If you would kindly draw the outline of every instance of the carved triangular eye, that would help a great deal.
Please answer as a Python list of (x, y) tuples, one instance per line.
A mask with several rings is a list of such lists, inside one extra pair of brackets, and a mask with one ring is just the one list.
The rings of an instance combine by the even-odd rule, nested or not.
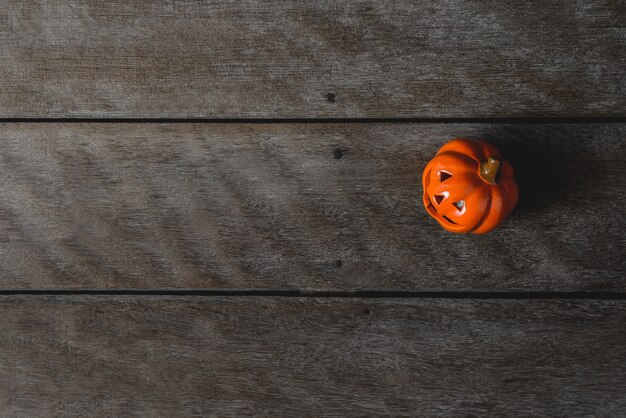
[(442, 195), (433, 195), (434, 199), (438, 205), (440, 205), (444, 198), (444, 196)]
[(445, 181), (451, 177), (453, 176), (449, 173), (445, 171), (441, 171), (439, 172), (440, 182), (444, 182)]
[(454, 202), (453, 205), (459, 210), (461, 210), (464, 206), (464, 200), (459, 200), (461, 201)]

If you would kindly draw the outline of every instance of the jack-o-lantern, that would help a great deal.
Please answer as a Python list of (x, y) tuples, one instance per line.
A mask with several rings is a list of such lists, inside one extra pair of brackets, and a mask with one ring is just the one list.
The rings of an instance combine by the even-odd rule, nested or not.
[(513, 177), (513, 168), (508, 162), (504, 161), (496, 148), (486, 142), (457, 138), (444, 145), (427, 165), (422, 176), (424, 193), (423, 200), (428, 213), (440, 223), (446, 230), (457, 233), (465, 233), (484, 234), (496, 228), (514, 208), (518, 199), (518, 189)]

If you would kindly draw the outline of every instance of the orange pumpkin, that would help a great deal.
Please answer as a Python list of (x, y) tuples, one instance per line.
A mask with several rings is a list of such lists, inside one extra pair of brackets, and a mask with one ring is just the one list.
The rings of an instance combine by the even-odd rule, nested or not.
[(486, 142), (457, 138), (444, 145), (427, 165), (422, 176), (424, 193), (423, 200), (428, 213), (440, 223), (446, 230), (457, 233), (465, 233), (484, 234), (496, 228), (513, 209), (518, 201), (518, 189), (513, 177), (513, 168), (508, 162), (504, 161), (496, 148)]

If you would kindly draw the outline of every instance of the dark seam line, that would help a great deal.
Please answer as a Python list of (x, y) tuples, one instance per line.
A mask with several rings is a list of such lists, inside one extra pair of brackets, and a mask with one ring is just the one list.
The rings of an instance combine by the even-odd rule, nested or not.
[(546, 292), (522, 291), (516, 292), (444, 291), (309, 291), (287, 290), (178, 290), (174, 289), (166, 290), (29, 290), (0, 290), (0, 296), (25, 296), (29, 295), (52, 296), (170, 296), (178, 297), (187, 296), (214, 297), (272, 297), (295, 298), (377, 298), (438, 299), (573, 299), (596, 300), (626, 300), (626, 292)]
[(626, 123), (626, 116), (617, 116), (613, 117), (483, 117), (469, 118), (457, 117), (444, 118), (397, 117), (351, 118), (200, 118), (146, 118), (142, 117), (134, 118), (31, 118), (0, 118), (0, 123), (129, 123), (148, 123), (152, 124), (165, 123), (194, 123), (217, 124), (277, 124), (281, 123), (288, 124), (304, 124), (345, 123), (349, 124), (366, 123), (394, 123), (417, 124), (455, 124), (466, 123), (485, 124), (489, 123), (516, 124), (542, 124), (569, 123), (573, 124), (606, 123)]

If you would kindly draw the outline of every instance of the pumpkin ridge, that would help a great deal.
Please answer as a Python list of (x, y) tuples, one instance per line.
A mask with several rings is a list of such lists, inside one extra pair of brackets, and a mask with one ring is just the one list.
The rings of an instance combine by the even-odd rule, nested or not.
[(489, 197), (482, 216), (476, 224), (470, 231), (472, 233), (480, 228), (483, 224), (491, 211), (492, 197), (491, 193), (489, 193)]
[(455, 138), (442, 146), (438, 153), (455, 152), (465, 156), (471, 156), (480, 162), (484, 157), (484, 149), (480, 142), (482, 141), (477, 141), (465, 138)]
[(512, 211), (517, 203), (519, 196), (519, 191), (516, 184), (512, 178), (507, 178), (502, 180), (501, 181), (501, 191), (503, 196), (503, 200), (508, 206), (504, 212), (507, 217)]
[(427, 181), (427, 179), (430, 180), (430, 175), (432, 171), (431, 163), (427, 163), (429, 164), (427, 165), (422, 176), (422, 184), (424, 192), (426, 192), (428, 186)]
[(476, 141), (480, 144), (484, 157), (485, 160), (489, 160), (487, 159), (492, 158), (502, 161), (502, 157), (496, 147), (495, 147), (491, 144), (484, 141)]
[(447, 156), (445, 155), (456, 157), (460, 157), (463, 159), (470, 159), (473, 161), (479, 162), (480, 164), (481, 160), (479, 156), (473, 155), (465, 154), (458, 151), (450, 150), (445, 150), (447, 151), (440, 152), (436, 154), (436, 157), (443, 156)]

